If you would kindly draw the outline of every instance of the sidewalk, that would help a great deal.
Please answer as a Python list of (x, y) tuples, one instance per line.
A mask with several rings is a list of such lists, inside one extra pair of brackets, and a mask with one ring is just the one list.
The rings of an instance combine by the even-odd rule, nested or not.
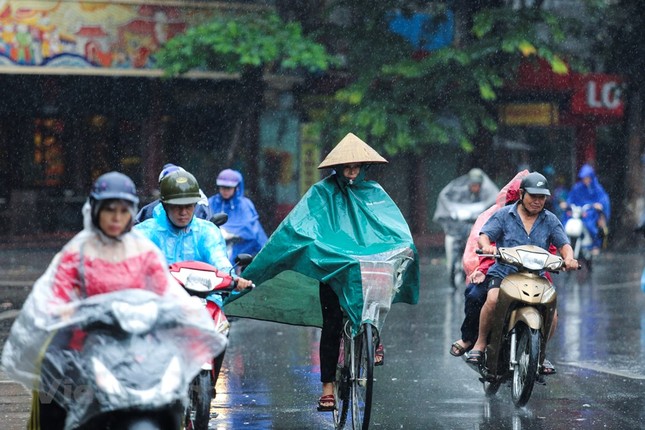
[(3, 430), (24, 430), (29, 416), (31, 398), (31, 394), (25, 387), (10, 380), (5, 373), (0, 371), (0, 418)]
[[(35, 280), (42, 274), (53, 257), (64, 242), (60, 239), (43, 238), (39, 244), (35, 238), (32, 240), (12, 240), (3, 242), (0, 246), (0, 348), (2, 348), (11, 326), (31, 288)], [(0, 371), (0, 424), (1, 430), (24, 430), (29, 416), (31, 400), (31, 394), (26, 388), (10, 379), (4, 372)]]

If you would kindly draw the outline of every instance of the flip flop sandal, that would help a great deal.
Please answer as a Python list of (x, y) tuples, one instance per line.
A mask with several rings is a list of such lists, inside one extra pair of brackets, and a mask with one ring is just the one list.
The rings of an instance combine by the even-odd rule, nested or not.
[(540, 368), (540, 374), (545, 375), (552, 375), (557, 373), (556, 369), (550, 361), (545, 359), (543, 362), (542, 366)]
[(327, 394), (329, 395), (324, 395), (319, 398), (318, 403), (317, 410), (320, 412), (329, 412), (334, 410), (336, 406), (335, 396), (332, 394)]
[(481, 365), (483, 361), (484, 354), (483, 351), (477, 350), (472, 350), (469, 354), (468, 359), (467, 357), (466, 362), (472, 364), (477, 365)]
[[(458, 342), (454, 342), (451, 346), (450, 350), (450, 354), (453, 356), (457, 357), (461, 356), (472, 349), (472, 345), (468, 346), (470, 347), (465, 347), (461, 345)], [(457, 352), (453, 351), (456, 350)]]
[[(382, 344), (380, 344), (375, 351), (375, 355), (374, 366), (382, 366), (384, 363), (384, 348)], [(376, 360), (379, 359), (381, 360)]]

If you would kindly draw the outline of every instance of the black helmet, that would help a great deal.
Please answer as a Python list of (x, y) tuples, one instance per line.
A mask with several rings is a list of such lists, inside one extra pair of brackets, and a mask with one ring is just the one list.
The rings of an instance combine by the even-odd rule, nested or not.
[(90, 194), (90, 199), (93, 201), (99, 201), (111, 199), (116, 199), (128, 201), (134, 205), (138, 205), (139, 201), (136, 192), (136, 188), (133, 181), (127, 176), (121, 173), (114, 171), (101, 175), (93, 184)]
[[(119, 172), (113, 171), (102, 175), (96, 180), (92, 186), (90, 194), (91, 219), (93, 224), (99, 228), (98, 215), (104, 203), (109, 200), (122, 200), (129, 203), (133, 218), (136, 212), (139, 201), (136, 192), (136, 188), (134, 182), (127, 176)], [(129, 231), (131, 226), (126, 230)]]
[(170, 173), (163, 178), (160, 183), (161, 202), (166, 204), (181, 205), (195, 204), (201, 200), (201, 196), (198, 182), (192, 174), (186, 171), (181, 170)]
[(537, 172), (531, 172), (521, 180), (520, 189), (530, 194), (537, 195), (544, 195), (549, 196), (551, 195), (549, 190), (548, 183), (547, 179), (541, 174)]

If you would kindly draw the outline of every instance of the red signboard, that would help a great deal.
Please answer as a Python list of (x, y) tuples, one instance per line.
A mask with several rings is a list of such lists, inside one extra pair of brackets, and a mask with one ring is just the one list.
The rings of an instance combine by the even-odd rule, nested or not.
[(576, 75), (574, 79), (573, 94), (571, 100), (571, 113), (577, 115), (584, 115), (604, 117), (622, 117), (624, 110), (624, 103), (622, 95), (623, 86), (621, 77), (617, 75), (613, 75), (593, 73)]

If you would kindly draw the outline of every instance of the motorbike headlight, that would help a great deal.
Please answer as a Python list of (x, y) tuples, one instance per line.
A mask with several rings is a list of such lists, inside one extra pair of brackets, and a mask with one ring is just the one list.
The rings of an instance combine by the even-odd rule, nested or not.
[(182, 372), (181, 365), (179, 360), (175, 355), (171, 360), (164, 374), (160, 383), (160, 389), (161, 393), (166, 395), (171, 394), (182, 388)]
[(130, 333), (139, 334), (149, 331), (155, 323), (157, 319), (159, 310), (158, 305), (151, 301), (140, 304), (132, 304), (124, 302), (113, 302), (112, 309), (122, 329)]
[(548, 254), (542, 254), (530, 252), (526, 252), (518, 251), (518, 255), (520, 256), (522, 265), (530, 270), (541, 270), (545, 268), (545, 265), (548, 258)]
[(122, 398), (126, 396), (126, 392), (124, 388), (114, 375), (113, 375), (101, 361), (92, 356), (91, 360), (97, 387), (101, 389), (107, 395), (120, 397)]

